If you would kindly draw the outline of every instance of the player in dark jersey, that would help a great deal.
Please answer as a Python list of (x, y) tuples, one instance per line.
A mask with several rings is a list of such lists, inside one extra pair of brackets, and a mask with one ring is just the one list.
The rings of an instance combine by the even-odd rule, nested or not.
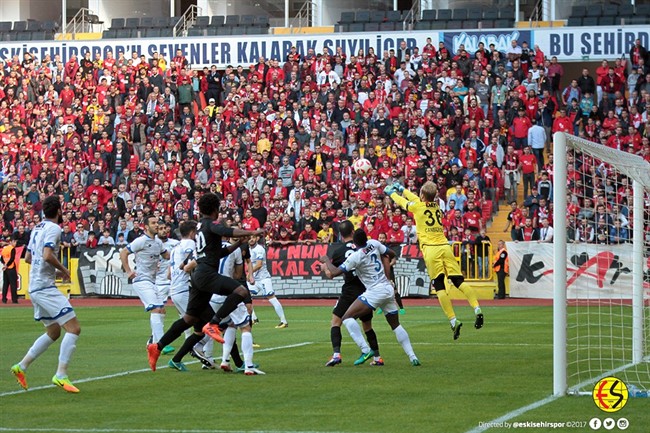
[[(331, 325), (331, 339), (333, 350), (333, 354), (331, 358), (325, 365), (331, 367), (340, 364), (342, 360), (340, 352), (342, 338), (341, 329), (342, 321), (341, 319), (350, 306), (366, 289), (354, 272), (344, 272), (344, 282), (340, 296), (333, 310)], [(332, 263), (337, 267), (343, 263), (346, 259), (355, 249), (353, 238), (354, 226), (351, 222), (346, 220), (339, 225), (339, 232), (344, 243), (334, 251), (332, 258)], [(371, 365), (380, 366), (385, 365), (379, 353), (379, 348), (377, 338), (372, 326), (372, 312), (360, 317), (368, 343), (375, 355)]]
[[(148, 345), (147, 349), (150, 367), (154, 372), (161, 349), (178, 338), (189, 327), (194, 326), (194, 334), (187, 338), (176, 355), (181, 357), (190, 352), (194, 346), (206, 334), (219, 342), (224, 343), (218, 326), (219, 322), (230, 314), (247, 296), (248, 290), (234, 279), (222, 275), (218, 272), (220, 260), (240, 246), (240, 241), (234, 242), (228, 248), (223, 248), (222, 237), (239, 238), (264, 234), (264, 229), (251, 231), (231, 228), (217, 222), (219, 212), (220, 200), (216, 194), (209, 193), (201, 196), (198, 205), (202, 218), (197, 229), (196, 240), (196, 267), (191, 276), (191, 286), (186, 314), (174, 323), (157, 343)], [(227, 297), (223, 305), (215, 314), (209, 302), (213, 294), (219, 294)]]

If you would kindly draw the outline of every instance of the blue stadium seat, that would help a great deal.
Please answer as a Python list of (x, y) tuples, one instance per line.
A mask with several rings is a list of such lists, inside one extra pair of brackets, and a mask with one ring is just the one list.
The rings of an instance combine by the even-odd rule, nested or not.
[(650, 16), (650, 4), (645, 3), (647, 4), (640, 4), (636, 5), (636, 11), (635, 13), (636, 17), (649, 18)]
[(473, 30), (475, 30), (479, 28), (478, 25), (478, 21), (472, 20), (466, 20), (462, 22), (462, 29)]
[(125, 25), (125, 19), (123, 18), (113, 18), (111, 21), (111, 29), (123, 29)]
[[(15, 21), (13, 25), (13, 31), (16, 32), (23, 32), (27, 30), (27, 22), (25, 21)], [(17, 39), (20, 40), (29, 40), (27, 39)]]
[(253, 26), (255, 21), (255, 17), (252, 15), (241, 15), (239, 25), (243, 27), (252, 26)]
[(584, 6), (576, 5), (578, 6), (573, 5), (575, 6), (572, 6), (570, 17), (582, 17), (586, 16), (586, 7)]
[(602, 16), (605, 17), (614, 17), (619, 16), (619, 7), (618, 5), (608, 4), (604, 4), (602, 8)]
[(604, 16), (598, 18), (598, 25), (601, 26), (611, 26), (615, 25), (616, 19), (618, 19), (620, 25), (620, 18), (616, 18), (613, 16)]
[(505, 19), (498, 19), (500, 20), (495, 20), (494, 25), (494, 27), (498, 29), (503, 28), (507, 28), (511, 27), (512, 21)]
[(468, 9), (468, 14), (467, 19), (472, 20), (479, 21), (483, 19), (483, 12), (481, 9), (475, 8), (470, 8), (472, 9)]
[(232, 34), (233, 36), (246, 35), (246, 31), (247, 27), (237, 26), (239, 27), (233, 27), (232, 30)]
[(370, 22), (375, 23), (383, 23), (386, 17), (385, 11), (370, 11)]
[(227, 15), (225, 25), (229, 27), (234, 27), (239, 25), (239, 21), (240, 19), (239, 15)]
[(591, 6), (587, 8), (586, 12), (585, 17), (600, 17), (602, 14), (602, 10), (601, 5), (592, 5)]
[(9, 32), (11, 31), (13, 27), (13, 23), (9, 21), (2, 21), (4, 22), (0, 22), (0, 32)]
[(426, 9), (428, 10), (423, 10), (422, 15), (422, 20), (425, 21), (435, 21), (437, 17), (437, 15), (436, 10)]
[(355, 22), (358, 23), (365, 23), (370, 21), (370, 12), (366, 10), (361, 10), (363, 11), (357, 11), (355, 14)]
[(496, 9), (490, 9), (483, 11), (483, 19), (486, 20), (495, 20), (499, 19), (499, 11)]
[(452, 16), (453, 20), (457, 20), (460, 21), (468, 19), (468, 10), (464, 8), (457, 8), (459, 9), (454, 9), (452, 12)]
[(205, 34), (205, 32), (203, 28), (199, 28), (193, 27), (188, 30), (188, 36), (191, 37), (204, 36)]
[(354, 22), (355, 20), (355, 12), (351, 12), (347, 11), (349, 12), (342, 12), (340, 18), (339, 23), (344, 24), (350, 24)]
[(352, 23), (354, 24), (350, 24), (349, 32), (363, 32), (364, 30), (364, 24), (362, 23)]
[(421, 31), (424, 30), (431, 30), (431, 22), (429, 21), (419, 21), (415, 23), (415, 30)]
[(217, 35), (220, 36), (227, 36), (232, 35), (232, 27), (224, 27), (226, 26), (217, 28)]
[(150, 28), (154, 27), (154, 18), (152, 17), (142, 17), (140, 21), (139, 27), (142, 28)]
[(336, 24), (335, 27), (335, 32), (337, 33), (341, 33), (348, 32), (349, 30), (349, 24)]
[(157, 38), (161, 37), (161, 29), (159, 28), (149, 28), (145, 30), (145, 34), (144, 37), (151, 38)]
[(634, 5), (630, 4), (623, 4), (625, 5), (620, 5), (618, 9), (618, 16), (622, 18), (631, 17), (634, 15), (635, 10)]
[(462, 29), (462, 21), (454, 21), (456, 20), (447, 22), (447, 29), (450, 30), (455, 30)]
[(581, 17), (569, 17), (567, 21), (567, 26), (571, 27), (575, 27), (582, 26), (582, 22), (583, 18)]
[(383, 32), (386, 31), (395, 31), (396, 29), (396, 24), (398, 23), (392, 22), (384, 22), (379, 24), (379, 31)]
[(386, 11), (386, 20), (389, 22), (401, 22), (402, 20), (402, 15), (401, 11), (390, 10), (392, 11)]
[(591, 16), (587, 16), (583, 18), (583, 20), (582, 25), (588, 27), (593, 27), (598, 25), (598, 21), (599, 17)]
[(379, 24), (377, 23), (369, 22), (364, 24), (364, 31), (369, 32), (378, 32), (379, 30)]
[(485, 20), (480, 21), (480, 24), (481, 28), (485, 29), (489, 29), (494, 28), (494, 20), (487, 20), (483, 19)]
[(258, 26), (264, 28), (269, 28), (270, 26), (269, 17), (265, 15), (261, 15), (256, 17), (255, 22), (255, 26)]
[(221, 15), (216, 15), (218, 16), (212, 16), (211, 19), (211, 26), (215, 27), (219, 27), (224, 26), (225, 22), (225, 16)]
[(139, 17), (133, 17), (129, 18), (126, 18), (124, 28), (129, 29), (134, 29), (139, 27), (140, 19)]
[(439, 9), (437, 12), (437, 21), (448, 21), (452, 19), (452, 10), (450, 9)]
[(210, 23), (210, 17), (208, 16), (198, 16), (193, 26), (194, 27), (198, 29), (201, 29), (209, 27)]

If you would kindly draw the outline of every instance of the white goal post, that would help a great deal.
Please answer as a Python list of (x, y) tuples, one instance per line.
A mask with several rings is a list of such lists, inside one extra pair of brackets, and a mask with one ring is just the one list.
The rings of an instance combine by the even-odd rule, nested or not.
[[(554, 134), (553, 199), (554, 255), (553, 283), (554, 287), (553, 314), (553, 394), (558, 396), (574, 393), (580, 394), (588, 392), (600, 378), (617, 374), (643, 388), (650, 389), (650, 340), (648, 336), (650, 328), (650, 315), (648, 311), (648, 288), (644, 288), (645, 266), (648, 255), (644, 229), (649, 224), (645, 216), (648, 211), (644, 197), (650, 193), (650, 164), (639, 156), (585, 140), (581, 138), (559, 132)], [(589, 247), (618, 259), (618, 251), (623, 251), (628, 259), (623, 270), (631, 276), (631, 283), (615, 285), (616, 291), (608, 291), (594, 281), (592, 293), (588, 288), (579, 291), (569, 286), (579, 272), (572, 269), (572, 276), (568, 279), (567, 267), (579, 252), (588, 247), (578, 239), (567, 242), (567, 231), (580, 225), (568, 211), (567, 194), (576, 194), (576, 188), (567, 189), (569, 170), (574, 171), (574, 155), (606, 163), (599, 168), (632, 181), (633, 203), (627, 203), (630, 209), (632, 230), (626, 243), (614, 242), (610, 245), (609, 236), (604, 242), (593, 242)], [(616, 268), (616, 276), (611, 279), (613, 285), (623, 265), (617, 263), (618, 268), (611, 266), (603, 271), (601, 277)], [(585, 189), (582, 198), (588, 203), (594, 196), (593, 189)], [(608, 298), (608, 293), (617, 293)]]

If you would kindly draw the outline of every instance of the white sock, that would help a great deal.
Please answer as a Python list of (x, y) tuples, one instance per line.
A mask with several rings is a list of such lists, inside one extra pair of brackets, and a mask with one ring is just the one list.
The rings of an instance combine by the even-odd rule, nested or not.
[(159, 313), (150, 313), (150, 322), (153, 338), (154, 343), (158, 342), (164, 334), (164, 324), (165, 314)]
[(19, 364), (22, 369), (26, 370), (32, 362), (48, 349), (50, 345), (56, 341), (51, 339), (48, 334), (44, 334), (37, 338), (34, 342), (23, 359)]
[(456, 322), (457, 320), (455, 316), (454, 318), (450, 319), (450, 323), (452, 328), (455, 327)]
[(214, 351), (214, 340), (211, 338), (208, 339), (210, 340), (206, 342), (203, 346), (203, 352), (205, 356), (211, 359), (212, 359)]
[(343, 323), (346, 327), (351, 337), (361, 350), (364, 353), (368, 353), (370, 349), (367, 343), (363, 337), (362, 331), (359, 325), (356, 320), (352, 318), (349, 318), (343, 321)]
[(236, 329), (232, 327), (228, 327), (224, 333), (224, 340), (222, 356), (222, 362), (226, 362), (229, 359), (231, 350), (232, 350), (235, 341), (236, 335)]
[(67, 376), (67, 367), (72, 356), (76, 348), (76, 343), (79, 337), (79, 335), (74, 334), (66, 332), (62, 340), (60, 348), (59, 358), (59, 362), (57, 370), (56, 375), (60, 378)]
[(241, 343), (243, 352), (244, 362), (245, 367), (253, 367), (253, 338), (251, 332), (242, 331), (241, 338)]
[(256, 315), (255, 311), (253, 308), (251, 316), (251, 320), (254, 321), (258, 320), (257, 316)]
[(407, 332), (401, 325), (394, 329), (397, 340), (401, 345), (404, 351), (411, 360), (416, 358)]
[(272, 305), (274, 308), (276, 313), (280, 319), (281, 323), (287, 323), (282, 306), (277, 298), (270, 298), (269, 301)]
[(481, 314), (482, 311), (481, 310), (480, 306), (479, 306), (474, 309), (475, 315)]

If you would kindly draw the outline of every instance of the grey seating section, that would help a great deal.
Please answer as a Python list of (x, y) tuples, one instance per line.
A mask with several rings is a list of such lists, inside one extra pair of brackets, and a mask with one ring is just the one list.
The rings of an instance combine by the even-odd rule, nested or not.
[(193, 26), (197, 28), (197, 29), (201, 29), (209, 27), (210, 23), (210, 17), (208, 16), (198, 16)]
[(211, 19), (211, 26), (214, 27), (220, 27), (225, 25), (225, 16), (221, 15), (216, 15), (218, 16), (212, 16)]
[(355, 13), (353, 12), (342, 12), (340, 18), (339, 23), (344, 24), (350, 24), (354, 22), (355, 20)]
[(457, 8), (459, 9), (454, 9), (452, 12), (452, 19), (454, 20), (458, 20), (460, 21), (468, 19), (468, 10), (463, 8)]
[(436, 10), (427, 9), (422, 12), (422, 21), (434, 21), (437, 19), (437, 15)]
[(386, 11), (386, 21), (391, 22), (401, 22), (402, 20), (402, 15), (401, 11), (390, 10), (392, 11)]

